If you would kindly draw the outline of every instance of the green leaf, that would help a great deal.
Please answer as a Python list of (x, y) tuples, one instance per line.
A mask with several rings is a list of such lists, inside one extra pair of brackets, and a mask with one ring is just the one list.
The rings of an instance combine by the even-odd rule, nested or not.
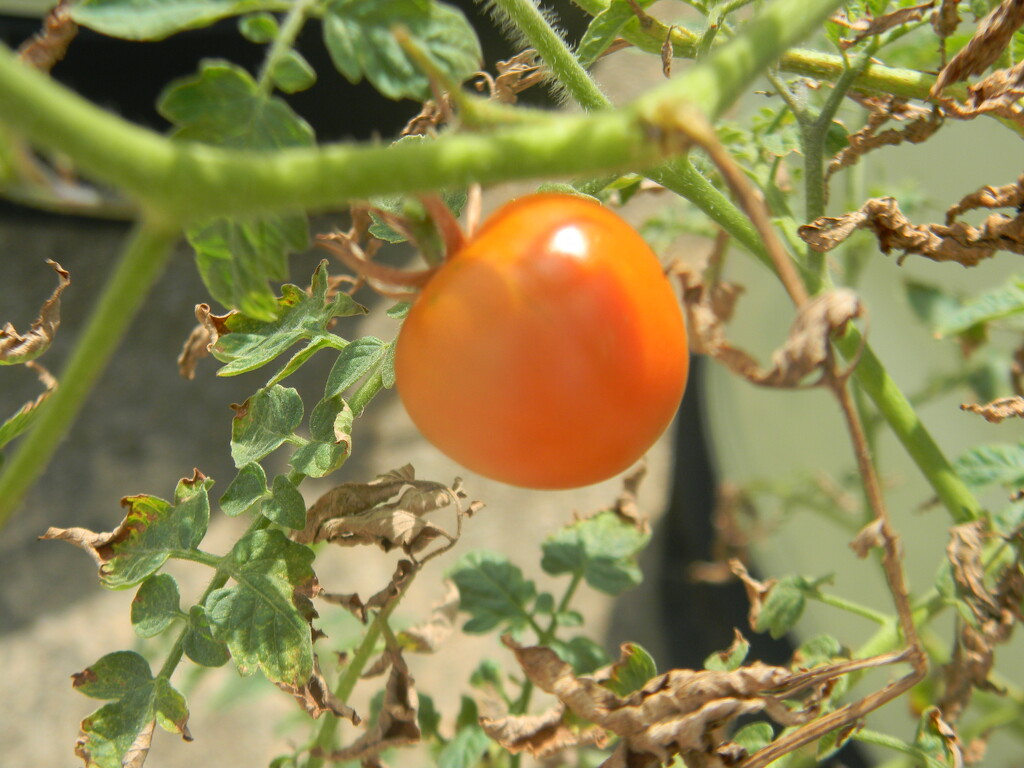
[(779, 638), (786, 634), (796, 623), (802, 615), (806, 603), (805, 591), (808, 585), (807, 580), (801, 577), (788, 576), (779, 580), (770, 590), (765, 600), (755, 628), (759, 632), (768, 631), (773, 638)]
[(73, 676), (73, 688), (90, 697), (111, 701), (84, 719), (81, 724), (82, 736), (76, 749), (88, 768), (121, 768), (123, 759), (135, 748), (148, 748), (154, 724), (158, 723), (166, 730), (181, 734), (184, 739), (191, 740), (187, 727), (188, 712), (184, 697), (172, 687), (166, 678), (153, 678), (148, 662), (136, 652), (120, 651), (105, 656), (91, 666)]
[(933, 329), (946, 323), (960, 308), (960, 301), (940, 287), (914, 280), (904, 280), (904, 287), (908, 301), (913, 312), (924, 324)]
[(749, 755), (768, 745), (774, 738), (774, 730), (771, 724), (767, 722), (754, 722), (743, 726), (733, 735), (732, 740), (744, 748)]
[(131, 622), (137, 635), (144, 638), (154, 637), (164, 631), (174, 620), (183, 616), (180, 606), (180, 592), (176, 581), (172, 575), (160, 573), (151, 576), (143, 581), (131, 605)]
[(568, 642), (554, 641), (551, 646), (562, 660), (570, 664), (577, 675), (587, 675), (608, 664), (611, 660), (605, 648), (600, 644), (586, 636), (581, 635), (572, 638)]
[(324, 395), (329, 398), (342, 393), (351, 387), (380, 363), (385, 356), (387, 344), (379, 339), (371, 336), (354, 340), (344, 347), (328, 376)]
[[(314, 131), (282, 99), (264, 94), (247, 71), (228, 62), (208, 59), (201, 64), (199, 73), (173, 82), (162, 92), (157, 105), (160, 113), (176, 126), (174, 137), (179, 140), (194, 141), (241, 149), (260, 150), (314, 145)], [(267, 282), (287, 279), (287, 253), (306, 249), (308, 242), (308, 222), (302, 213), (281, 213), (245, 221), (218, 219), (198, 223), (188, 228), (186, 236), (196, 251), (197, 263), (205, 284), (213, 296), (226, 307), (235, 308), (252, 317), (268, 321), (273, 319), (276, 302)]]
[(503, 690), (503, 674), (501, 665), (492, 659), (484, 658), (478, 665), (475, 670), (471, 673), (470, 680), (470, 685), (476, 688), (493, 688), (499, 691)]
[[(351, 450), (351, 431), (353, 424), (353, 414), (346, 401), (340, 395), (321, 400), (314, 408), (310, 417), (310, 427), (311, 441), (296, 450), (288, 462), (295, 470), (311, 477), (323, 477), (341, 467), (347, 459)], [(300, 528), (304, 526), (305, 515), (303, 510), (303, 523), (295, 527)]]
[[(214, 357), (225, 364), (217, 373), (221, 376), (232, 376), (258, 369), (303, 340), (308, 340), (307, 349), (324, 342), (339, 346), (345, 342), (326, 330), (333, 318), (365, 313), (365, 309), (345, 293), (338, 293), (328, 299), (327, 263), (321, 261), (313, 275), (309, 293), (292, 284), (282, 285), (282, 296), (276, 300), (272, 320), (266, 321), (253, 319), (241, 314), (228, 315), (223, 322), (223, 329), (211, 350)], [(283, 376), (274, 376), (278, 382)]]
[(442, 3), (419, 0), (392, 0), (386, 3), (371, 3), (364, 0), (332, 0), (327, 7), (323, 22), (324, 41), (336, 67), (350, 82), (357, 83), (365, 76), (381, 94), (390, 99), (412, 98), (420, 102), (431, 97), (428, 76), (398, 42), (393, 31), (399, 24), (409, 36), (410, 44), (420, 51), (443, 79), (458, 84), (472, 76), (481, 66), (481, 50), (475, 31), (460, 10)]
[(272, 80), (277, 88), (286, 93), (295, 93), (306, 90), (314, 85), (317, 79), (315, 70), (302, 55), (293, 49), (288, 49), (274, 64), (271, 74)]
[(221, 19), (253, 9), (258, 9), (266, 3), (257, 0), (81, 0), (71, 6), (71, 17), (79, 24), (107, 35), (126, 39), (156, 41), (185, 30), (205, 27)]
[(440, 739), (439, 729), (441, 718), (441, 713), (437, 710), (432, 698), (428, 695), (420, 693), (418, 697), (417, 723), (420, 729), (422, 738), (424, 742), (428, 742), (434, 739)]
[(1024, 484), (1024, 443), (1013, 444), (1001, 443), (978, 446), (969, 450), (955, 461), (954, 466), (958, 474), (964, 482), (976, 487), (982, 487), (994, 484), (1017, 487)]
[(99, 575), (104, 586), (114, 589), (128, 588), (140, 583), (160, 568), (175, 550), (195, 549), (205, 536), (209, 520), (208, 488), (214, 483), (197, 471), (192, 478), (179, 480), (173, 503), (153, 496), (143, 495), (125, 497), (121, 503), (129, 510), (120, 525), (112, 532), (98, 534), (82, 528), (61, 529), (51, 528), (40, 538), (67, 541), (87, 551), (99, 565)]
[(1024, 312), (1024, 277), (1015, 276), (1000, 286), (985, 292), (965, 303), (937, 326), (936, 331), (939, 335), (946, 336), (966, 332), (975, 326), (982, 325)]
[(740, 667), (748, 655), (750, 648), (750, 643), (737, 632), (736, 637), (732, 645), (726, 650), (712, 653), (705, 659), (704, 666), (705, 670), (732, 671)]
[(471, 618), (463, 627), (464, 631), (473, 634), (485, 633), (497, 627), (515, 629), (527, 626), (530, 622), (527, 606), (531, 604), (536, 594), (535, 583), (524, 579), (522, 571), (498, 553), (481, 551), (468, 553), (461, 558), (449, 574), (460, 591), (460, 609), (470, 614)]
[(269, 494), (265, 473), (261, 465), (255, 462), (251, 462), (242, 466), (234, 479), (220, 498), (219, 502), (222, 512), (229, 516), (235, 517), (250, 511)]
[(483, 764), (483, 759), (487, 754), (492, 742), (488, 736), (479, 725), (473, 724), (458, 730), (451, 740), (445, 746), (437, 756), (437, 768), (471, 768)]
[(621, 697), (625, 697), (644, 686), (649, 680), (657, 675), (657, 670), (655, 662), (648, 652), (636, 643), (625, 643), (622, 648), (622, 653), (619, 660), (612, 666), (610, 678), (601, 683)]
[(643, 578), (635, 557), (649, 541), (650, 535), (641, 531), (611, 511), (605, 511), (565, 527), (542, 543), (542, 568), (552, 576), (567, 573), (582, 576), (591, 587), (607, 594), (616, 595), (639, 584)]
[(260, 460), (280, 446), (285, 441), (293, 438), (295, 431), (302, 422), (303, 406), (301, 398), (296, 390), (276, 384), (260, 390), (240, 406), (233, 406), (236, 411), (232, 424), (231, 453), (237, 467)]
[(384, 388), (389, 389), (395, 387), (395, 353), (397, 345), (394, 342), (386, 346), (384, 356), (381, 367), (381, 377)]
[(266, 44), (272, 42), (277, 36), (279, 32), (279, 25), (275, 16), (269, 13), (263, 12), (248, 15), (239, 19), (238, 27), (241, 35), (250, 42), (258, 44)]
[(838, 657), (849, 657), (850, 653), (835, 637), (825, 634), (812, 637), (800, 645), (794, 657), (798, 659), (801, 667), (809, 669), (824, 664), (830, 663)]
[(186, 656), (195, 663), (207, 667), (219, 667), (226, 663), (230, 657), (226, 644), (215, 639), (213, 635), (213, 630), (203, 605), (193, 605), (189, 612), (189, 624), (188, 629), (183, 639), (183, 650)]
[(617, 37), (623, 28), (635, 15), (627, 0), (612, 0), (607, 7), (593, 17), (580, 42), (576, 52), (577, 60), (582, 67), (589, 68)]
[(237, 584), (213, 591), (204, 603), (215, 638), (226, 643), (239, 670), (245, 676), (259, 669), (270, 681), (298, 685), (307, 682), (313, 670), (313, 654), (309, 619), (311, 608), (300, 593), (310, 588), (314, 577), (311, 565), (314, 558), (313, 550), (289, 540), (279, 530), (259, 530), (237, 541), (224, 565)]
[(286, 475), (279, 475), (274, 478), (272, 492), (272, 497), (263, 504), (262, 514), (274, 522), (286, 527), (294, 529), (301, 529), (305, 526), (306, 510), (304, 499), (299, 491)]

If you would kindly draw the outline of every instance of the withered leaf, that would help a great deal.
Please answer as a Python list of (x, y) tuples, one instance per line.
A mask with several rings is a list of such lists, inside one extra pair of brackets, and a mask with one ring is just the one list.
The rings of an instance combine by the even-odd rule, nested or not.
[(453, 581), (445, 580), (445, 594), (441, 601), (434, 603), (429, 619), (425, 622), (408, 628), (397, 634), (399, 642), (405, 650), (423, 653), (433, 653), (452, 634), (460, 603), (458, 589)]
[(979, 24), (977, 29), (971, 39), (946, 65), (940, 72), (930, 91), (931, 98), (937, 97), (949, 84), (957, 82), (975, 74), (979, 74), (996, 61), (1009, 44), (1015, 31), (1024, 24), (1024, 4), (1017, 0), (1004, 0), (1001, 4), (990, 12)]
[(972, 266), (1002, 250), (1024, 254), (1024, 214), (1012, 218), (999, 214), (990, 215), (978, 228), (956, 220), (951, 225), (937, 224), (913, 225), (900, 211), (897, 201), (890, 197), (869, 199), (859, 210), (836, 217), (822, 217), (799, 228), (798, 234), (813, 250), (827, 252), (845, 240), (857, 229), (870, 229), (878, 239), (880, 249), (887, 254), (895, 249), (924, 256), (935, 261), (953, 261), (965, 266)]
[(27, 333), (22, 336), (9, 321), (0, 328), (0, 365), (23, 364), (35, 359), (48, 349), (60, 324), (60, 297), (64, 290), (71, 283), (69, 273), (55, 261), (47, 259), (47, 262), (58, 275), (58, 284), (48, 299), (43, 303), (38, 316)]
[(22, 433), (30, 426), (38, 412), (39, 406), (52, 395), (59, 384), (46, 368), (34, 361), (25, 362), (26, 367), (35, 371), (38, 378), (43, 387), (43, 391), (34, 399), (26, 403), (14, 414), (0, 424), (0, 448)]
[(598, 727), (579, 728), (566, 722), (566, 707), (560, 704), (539, 715), (511, 715), (495, 718), (481, 717), (480, 725), (488, 735), (511, 754), (517, 754), (524, 751), (528, 752), (535, 758), (546, 758), (564, 749), (588, 745), (604, 746), (607, 740), (604, 730)]
[[(867, 96), (851, 92), (851, 97), (869, 111), (865, 126), (847, 136), (848, 144), (832, 158), (828, 167), (826, 177), (830, 177), (840, 170), (854, 165), (867, 153), (881, 147), (898, 145), (904, 142), (919, 144), (930, 138), (942, 126), (942, 114), (939, 110), (910, 105), (906, 100), (892, 96), (883, 97)], [(903, 129), (892, 128), (882, 131), (878, 130), (891, 119), (907, 122)]]
[(730, 559), (729, 564), (731, 570), (743, 583), (750, 606), (748, 620), (751, 627), (755, 632), (760, 624), (760, 615), (765, 599), (773, 586), (778, 582), (774, 579), (769, 579), (765, 581), (760, 581), (752, 577), (743, 563), (737, 559)]
[(1019, 103), (1024, 94), (1024, 62), (1020, 62), (1012, 67), (997, 70), (978, 82), (968, 86), (966, 98), (963, 103), (953, 99), (944, 98), (940, 101), (944, 114), (958, 119), (969, 120), (990, 113), (1015, 123), (1024, 129), (1024, 112)]
[(50, 72), (55, 64), (64, 58), (71, 43), (77, 35), (78, 27), (71, 15), (70, 3), (66, 0), (61, 0), (45, 18), (42, 30), (23, 43), (18, 49), (18, 58), (34, 68), (44, 72)]
[(224, 315), (217, 315), (213, 314), (209, 305), (204, 303), (195, 306), (195, 314), (199, 324), (194, 327), (185, 343), (177, 361), (179, 373), (182, 377), (190, 380), (194, 379), (196, 367), (201, 359), (210, 355), (211, 349), (221, 336), (231, 332), (226, 323), (227, 318), (236, 313), (232, 311)]
[(942, 0), (939, 8), (935, 10), (931, 18), (931, 22), (937, 36), (941, 38), (945, 38), (951, 35), (959, 25), (961, 19), (958, 10), (958, 0)]
[(296, 541), (308, 544), (325, 541), (347, 546), (374, 544), (386, 551), (399, 547), (410, 556), (421, 551), (438, 537), (451, 541), (453, 537), (423, 517), (429, 513), (455, 504), (461, 514), (460, 500), (466, 496), (458, 480), (450, 487), (433, 481), (415, 480), (413, 467), (408, 466), (383, 475), (368, 483), (349, 482), (340, 484), (323, 495), (308, 509), (305, 529), (293, 535)]
[(354, 726), (362, 722), (356, 711), (343, 702), (333, 693), (320, 668), (318, 658), (314, 655), (312, 673), (308, 681), (299, 686), (280, 681), (275, 683), (279, 688), (292, 696), (311, 718), (316, 719), (326, 713), (349, 720)]
[(915, 21), (922, 20), (924, 11), (934, 8), (936, 0), (931, 0), (918, 5), (906, 7), (872, 18), (865, 18), (849, 21), (838, 18), (832, 20), (847, 27), (858, 34), (854, 38), (842, 41), (842, 47), (847, 48), (852, 46), (868, 37), (880, 34), (896, 27)]
[(950, 223), (965, 212), (981, 208), (990, 209), (1007, 207), (1012, 208), (1020, 208), (1024, 203), (1024, 173), (1014, 183), (995, 187), (986, 185), (965, 196), (957, 203), (949, 208), (946, 213), (946, 224)]
[(871, 549), (883, 547), (885, 542), (884, 526), (884, 520), (880, 519), (876, 519), (868, 524), (858, 532), (854, 539), (850, 542), (850, 546), (858, 556), (863, 559), (867, 557)]
[(982, 549), (986, 536), (987, 523), (983, 521), (975, 521), (950, 528), (950, 538), (947, 548), (947, 556), (952, 568), (953, 577), (961, 593), (980, 617), (998, 616), (1000, 609), (985, 583), (985, 569), (982, 557)]
[(398, 648), (389, 648), (385, 653), (389, 656), (391, 672), (385, 688), (383, 702), (376, 724), (349, 746), (326, 754), (318, 748), (313, 749), (312, 754), (334, 761), (372, 761), (385, 749), (418, 743), (421, 735), (417, 720), (418, 699), (413, 680)]
[(995, 400), (985, 405), (969, 403), (960, 404), (961, 410), (968, 411), (982, 416), (991, 423), (999, 423), (1005, 419), (1016, 417), (1024, 417), (1024, 397), (1015, 396)]
[[(850, 321), (861, 316), (864, 310), (857, 295), (848, 289), (838, 289), (820, 294), (802, 305), (791, 327), (785, 344), (772, 354), (772, 367), (765, 370), (746, 352), (730, 344), (725, 338), (723, 316), (716, 307), (712, 291), (707, 290), (696, 272), (683, 269), (680, 273), (684, 288), (683, 298), (692, 337), (691, 348), (698, 353), (708, 355), (752, 383), (767, 387), (792, 388), (801, 386), (807, 377), (823, 368), (831, 358), (830, 338)], [(727, 302), (724, 308), (731, 313), (733, 303)]]

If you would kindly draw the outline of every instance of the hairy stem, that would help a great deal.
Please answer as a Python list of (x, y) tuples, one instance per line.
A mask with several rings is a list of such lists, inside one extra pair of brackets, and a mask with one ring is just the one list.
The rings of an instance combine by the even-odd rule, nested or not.
[(145, 301), (152, 287), (163, 271), (179, 233), (177, 228), (149, 220), (143, 220), (132, 231), (122, 254), (74, 348), (72, 355), (59, 377), (59, 387), (50, 398), (41, 405), (39, 415), (33, 427), (18, 445), (0, 477), (0, 527), (4, 524), (45, 468)]

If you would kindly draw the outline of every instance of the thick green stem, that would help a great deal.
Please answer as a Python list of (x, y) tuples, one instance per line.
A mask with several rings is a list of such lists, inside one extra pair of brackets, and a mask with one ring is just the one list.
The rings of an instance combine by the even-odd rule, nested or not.
[(153, 285), (163, 271), (179, 233), (178, 229), (144, 220), (133, 230), (125, 249), (74, 349), (72, 356), (59, 377), (59, 389), (42, 405), (34, 427), (22, 440), (0, 476), (0, 527), (4, 524), (29, 489), (42, 473), (146, 299)]

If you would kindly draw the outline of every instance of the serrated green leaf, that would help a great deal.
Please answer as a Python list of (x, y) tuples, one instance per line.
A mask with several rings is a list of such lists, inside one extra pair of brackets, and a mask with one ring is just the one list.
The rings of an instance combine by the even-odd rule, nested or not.
[(51, 528), (43, 535), (42, 539), (67, 541), (87, 551), (99, 565), (99, 576), (104, 586), (113, 589), (124, 589), (138, 584), (159, 569), (175, 550), (195, 549), (205, 536), (209, 520), (208, 488), (214, 483), (197, 471), (193, 478), (180, 480), (176, 489), (173, 503), (154, 496), (140, 495), (122, 498), (122, 503), (128, 510), (122, 523), (112, 532), (99, 534), (80, 528), (65, 529)]
[(265, 472), (260, 464), (252, 462), (242, 466), (234, 479), (219, 500), (221, 510), (224, 514), (234, 517), (245, 513), (253, 509), (269, 492), (267, 485)]
[(787, 576), (781, 579), (771, 588), (759, 614), (755, 630), (759, 632), (768, 631), (773, 638), (779, 638), (785, 635), (796, 623), (802, 615), (806, 601), (805, 592), (807, 581), (800, 577)]
[(184, 697), (172, 687), (166, 678), (153, 678), (149, 665), (138, 653), (119, 651), (105, 656), (88, 668), (73, 676), (73, 686), (87, 696), (111, 701), (84, 719), (81, 724), (82, 736), (75, 752), (83, 757), (87, 768), (121, 768), (123, 759), (138, 741), (148, 746), (153, 724), (158, 723), (168, 731), (179, 733), (186, 739), (190, 739), (187, 728), (188, 712)]
[(302, 55), (293, 49), (289, 49), (275, 62), (271, 75), (273, 82), (278, 89), (286, 93), (295, 93), (306, 90), (314, 85), (317, 78), (315, 70)]
[(357, 382), (383, 360), (387, 345), (379, 339), (369, 336), (354, 340), (344, 347), (328, 376), (324, 395), (329, 398), (341, 394)]
[(732, 671), (740, 667), (748, 655), (750, 648), (750, 642), (737, 633), (736, 639), (728, 649), (710, 654), (705, 660), (704, 665), (705, 670)]
[(437, 768), (472, 768), (481, 764), (489, 749), (492, 742), (489, 737), (479, 725), (475, 724), (459, 729), (437, 756)]
[(945, 290), (937, 286), (913, 280), (905, 280), (904, 285), (905, 292), (912, 311), (924, 324), (933, 329), (946, 323), (960, 308), (960, 302)]
[(321, 400), (314, 408), (310, 417), (310, 426), (311, 440), (294, 452), (289, 462), (295, 470), (311, 477), (323, 477), (341, 467), (351, 453), (351, 431), (353, 424), (353, 414), (346, 401), (340, 395)]
[(424, 55), (442, 78), (457, 84), (467, 79), (480, 69), (482, 56), (476, 33), (460, 10), (443, 3), (414, 0), (392, 0), (387, 3), (368, 3), (363, 0), (332, 0), (327, 7), (323, 22), (324, 42), (336, 67), (350, 82), (357, 83), (365, 76), (384, 97), (393, 99), (410, 98), (421, 101), (431, 98), (429, 77), (398, 42), (393, 31), (399, 24), (408, 35), (411, 44)]
[(936, 333), (945, 336), (966, 332), (976, 326), (983, 325), (1024, 312), (1024, 289), (1021, 276), (1015, 276), (1002, 285), (985, 292), (964, 303), (960, 308), (949, 315), (936, 328)]
[(611, 669), (611, 675), (602, 684), (621, 697), (627, 696), (645, 685), (649, 680), (657, 675), (657, 669), (654, 660), (646, 650), (636, 643), (625, 643), (622, 647), (622, 653)]
[(978, 446), (969, 450), (954, 462), (954, 467), (963, 481), (975, 487), (982, 487), (994, 484), (1017, 487), (1024, 484), (1024, 443), (1013, 444), (1002, 443)]
[(824, 634), (812, 637), (800, 645), (795, 655), (801, 667), (810, 669), (816, 666), (832, 662), (835, 658), (849, 655), (849, 651), (843, 647), (839, 640), (830, 635)]
[(223, 665), (231, 658), (226, 644), (213, 638), (213, 630), (203, 605), (193, 605), (189, 612), (189, 627), (184, 637), (182, 647), (186, 656), (195, 663), (207, 667), (218, 667)]
[(466, 553), (448, 574), (460, 591), (460, 610), (470, 614), (471, 618), (464, 626), (464, 631), (473, 634), (484, 633), (499, 627), (514, 629), (529, 625), (528, 607), (537, 594), (534, 583), (525, 579), (520, 569), (498, 553), (481, 551)]
[(767, 722), (754, 722), (743, 726), (733, 735), (732, 740), (744, 748), (749, 755), (768, 745), (774, 738), (774, 730), (771, 724)]
[(274, 478), (272, 488), (272, 497), (264, 502), (262, 509), (262, 514), (274, 522), (286, 527), (294, 529), (301, 529), (305, 526), (306, 510), (304, 499), (299, 491), (286, 475), (279, 475)]
[[(282, 287), (282, 296), (274, 300), (273, 319), (266, 321), (253, 319), (241, 314), (230, 315), (222, 321), (224, 329), (211, 350), (214, 357), (225, 364), (217, 373), (221, 376), (232, 376), (251, 371), (265, 365), (299, 342), (308, 341), (306, 349), (325, 343), (336, 347), (345, 343), (326, 329), (333, 318), (365, 313), (365, 309), (345, 293), (338, 293), (329, 299), (326, 262), (321, 262), (314, 273), (309, 293), (295, 285), (287, 284)], [(279, 374), (274, 377), (275, 383), (285, 377)]]
[[(241, 149), (258, 150), (313, 145), (313, 130), (282, 100), (262, 92), (248, 72), (228, 62), (208, 59), (202, 63), (198, 74), (175, 81), (164, 90), (158, 102), (159, 112), (176, 126), (173, 138)], [(308, 225), (305, 215), (300, 213), (281, 213), (244, 221), (220, 219), (197, 223), (189, 227), (186, 234), (195, 251), (200, 272), (211, 295), (226, 307), (238, 309), (248, 316), (267, 321), (272, 320), (276, 301), (267, 282), (287, 279), (287, 256), (291, 252), (304, 250), (308, 244)]]
[(576, 57), (580, 65), (585, 68), (589, 68), (617, 37), (623, 28), (635, 15), (627, 0), (612, 0), (606, 8), (592, 18), (577, 48)]
[(160, 573), (148, 577), (141, 585), (131, 605), (131, 622), (137, 635), (144, 638), (154, 637), (162, 632), (176, 619), (181, 618), (180, 592), (176, 581), (172, 575)]
[(266, 44), (271, 42), (278, 36), (279, 26), (276, 17), (269, 13), (262, 12), (248, 15), (239, 19), (238, 26), (240, 34), (250, 42), (258, 44)]
[(240, 406), (234, 406), (236, 410), (232, 425), (231, 453), (237, 467), (258, 461), (280, 446), (285, 441), (291, 439), (302, 421), (303, 407), (301, 398), (296, 390), (276, 384), (260, 390)]
[(545, 572), (554, 575), (569, 573), (582, 576), (591, 587), (611, 595), (616, 595), (639, 584), (643, 578), (635, 557), (649, 541), (650, 535), (641, 531), (611, 511), (606, 511), (587, 519), (572, 524), (555, 533), (542, 544), (543, 555), (541, 565)]
[(310, 588), (314, 576), (311, 565), (315, 555), (309, 548), (291, 541), (278, 530), (260, 530), (247, 535), (235, 544), (224, 566), (237, 584), (214, 591), (206, 600), (205, 607), (215, 638), (226, 643), (239, 670), (245, 676), (259, 669), (269, 680), (295, 685), (306, 683), (312, 673), (313, 655), (308, 608), (299, 592)]
[(153, 41), (162, 39), (179, 32), (208, 26), (218, 20), (261, 7), (264, 3), (257, 0), (81, 0), (70, 7), (71, 15), (76, 23), (107, 35), (125, 39)]

